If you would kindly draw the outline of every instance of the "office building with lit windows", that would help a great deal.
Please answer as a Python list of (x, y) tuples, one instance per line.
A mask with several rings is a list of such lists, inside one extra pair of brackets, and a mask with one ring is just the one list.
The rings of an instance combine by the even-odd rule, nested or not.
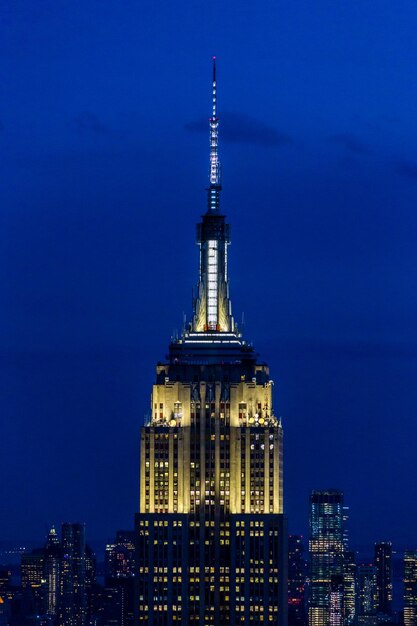
[(392, 546), (391, 542), (380, 542), (375, 544), (374, 562), (377, 572), (377, 609), (378, 613), (386, 615), (392, 615), (393, 584), (392, 555)]
[(375, 617), (377, 613), (377, 569), (374, 565), (362, 564), (357, 566), (357, 623), (363, 625), (370, 626), (376, 622)]
[(404, 554), (404, 626), (417, 626), (417, 550), (407, 550)]
[(85, 626), (87, 617), (86, 567), (87, 569), (86, 558), (85, 525), (81, 523), (62, 523), (62, 557), (60, 591), (60, 600), (58, 616), (58, 626)]
[(32, 600), (33, 604), (33, 611), (39, 613), (43, 613), (44, 607), (44, 587), (45, 583), (44, 578), (44, 564), (45, 558), (43, 548), (38, 548), (33, 550), (28, 554), (23, 554), (21, 560), (21, 584), (22, 588)]
[(218, 154), (218, 121), (216, 103), (215, 64), (213, 70), (213, 109), (210, 121), (210, 178), (208, 192), (208, 208), (197, 227), (197, 241), (199, 248), (199, 279), (191, 322), (184, 327), (181, 336), (172, 340), (166, 362), (157, 364), (151, 402), (151, 417), (141, 432), (140, 510), (136, 517), (137, 563), (136, 622), (148, 625), (230, 625), (285, 624), (287, 602), (286, 573), (287, 565), (285, 520), (283, 514), (282, 454), (283, 431), (272, 405), (272, 382), (267, 365), (260, 361), (252, 346), (244, 340), (233, 319), (229, 295), (228, 252), (230, 229), (220, 209), (220, 164)]
[(355, 551), (345, 550), (344, 555), (344, 576), (343, 574), (344, 582), (344, 614), (346, 626), (350, 626), (355, 623), (356, 613), (356, 568)]
[(342, 575), (333, 575), (331, 579), (329, 601), (329, 620), (330, 626), (343, 626), (344, 622), (344, 581)]
[(343, 577), (344, 569), (344, 524), (343, 493), (335, 490), (326, 490), (324, 491), (313, 491), (310, 497), (310, 529), (309, 552), (309, 574), (310, 582), (308, 608), (309, 626), (328, 626), (343, 623), (344, 619)]

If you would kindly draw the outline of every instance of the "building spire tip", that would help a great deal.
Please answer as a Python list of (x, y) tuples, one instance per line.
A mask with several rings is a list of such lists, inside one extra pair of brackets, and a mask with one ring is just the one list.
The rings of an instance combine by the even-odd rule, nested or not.
[(212, 94), (212, 111), (210, 119), (209, 117), (210, 131), (210, 171), (209, 178), (210, 182), (209, 195), (209, 210), (218, 209), (219, 204), (218, 189), (216, 188), (220, 186), (220, 165), (218, 153), (218, 124), (219, 122), (217, 116), (217, 94), (216, 71), (216, 57), (213, 55), (213, 71)]

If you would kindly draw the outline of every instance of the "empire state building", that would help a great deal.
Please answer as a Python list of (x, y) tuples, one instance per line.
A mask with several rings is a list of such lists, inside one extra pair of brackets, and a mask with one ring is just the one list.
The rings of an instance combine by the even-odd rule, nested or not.
[(286, 625), (286, 526), (283, 514), (283, 432), (280, 420), (274, 414), (270, 370), (238, 330), (233, 318), (229, 292), (228, 253), (230, 230), (220, 206), (221, 183), (218, 150), (218, 127), (215, 59), (213, 61), (212, 115), (209, 120), (210, 142), (210, 165), (207, 209), (197, 227), (197, 241), (199, 248), (199, 276), (192, 321), (179, 338), (172, 340), (166, 362), (158, 363), (152, 392), (150, 421), (141, 429), (140, 454), (140, 512), (136, 515), (137, 563), (136, 624), (167, 626)]

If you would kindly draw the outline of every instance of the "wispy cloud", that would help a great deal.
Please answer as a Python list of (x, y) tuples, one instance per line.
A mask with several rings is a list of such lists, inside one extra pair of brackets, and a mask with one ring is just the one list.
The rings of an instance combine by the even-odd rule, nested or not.
[(108, 129), (100, 120), (95, 114), (89, 111), (83, 111), (76, 116), (73, 120), (73, 125), (77, 132), (81, 133), (102, 134), (106, 133)]
[[(223, 112), (220, 119), (222, 141), (234, 143), (246, 143), (260, 145), (272, 146), (276, 147), (294, 142), (290, 136), (270, 126), (259, 120), (245, 114), (234, 112)], [(207, 119), (203, 118), (199, 120), (191, 122), (185, 125), (186, 130), (192, 132), (208, 132), (208, 123)]]
[(340, 133), (331, 136), (327, 139), (330, 143), (337, 144), (341, 146), (348, 152), (354, 154), (364, 154), (369, 152), (369, 148), (352, 133)]

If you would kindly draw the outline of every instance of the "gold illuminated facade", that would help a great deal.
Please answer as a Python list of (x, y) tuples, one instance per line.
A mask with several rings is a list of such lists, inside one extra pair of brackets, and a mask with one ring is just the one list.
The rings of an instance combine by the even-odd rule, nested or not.
[(213, 114), (210, 120), (210, 186), (208, 190), (208, 209), (197, 229), (197, 241), (200, 248), (200, 269), (193, 319), (180, 338), (172, 341), (166, 363), (158, 364), (152, 394), (150, 419), (141, 432), (140, 511), (136, 519), (137, 547), (137, 581), (136, 618), (138, 625), (204, 625), (271, 624), (286, 626), (286, 532), (283, 511), (282, 451), (283, 433), (281, 423), (274, 415), (269, 369), (238, 331), (232, 317), (228, 283), (227, 250), (230, 241), (229, 227), (219, 209), (220, 167), (217, 151), (216, 78), (214, 72), (213, 89)]

